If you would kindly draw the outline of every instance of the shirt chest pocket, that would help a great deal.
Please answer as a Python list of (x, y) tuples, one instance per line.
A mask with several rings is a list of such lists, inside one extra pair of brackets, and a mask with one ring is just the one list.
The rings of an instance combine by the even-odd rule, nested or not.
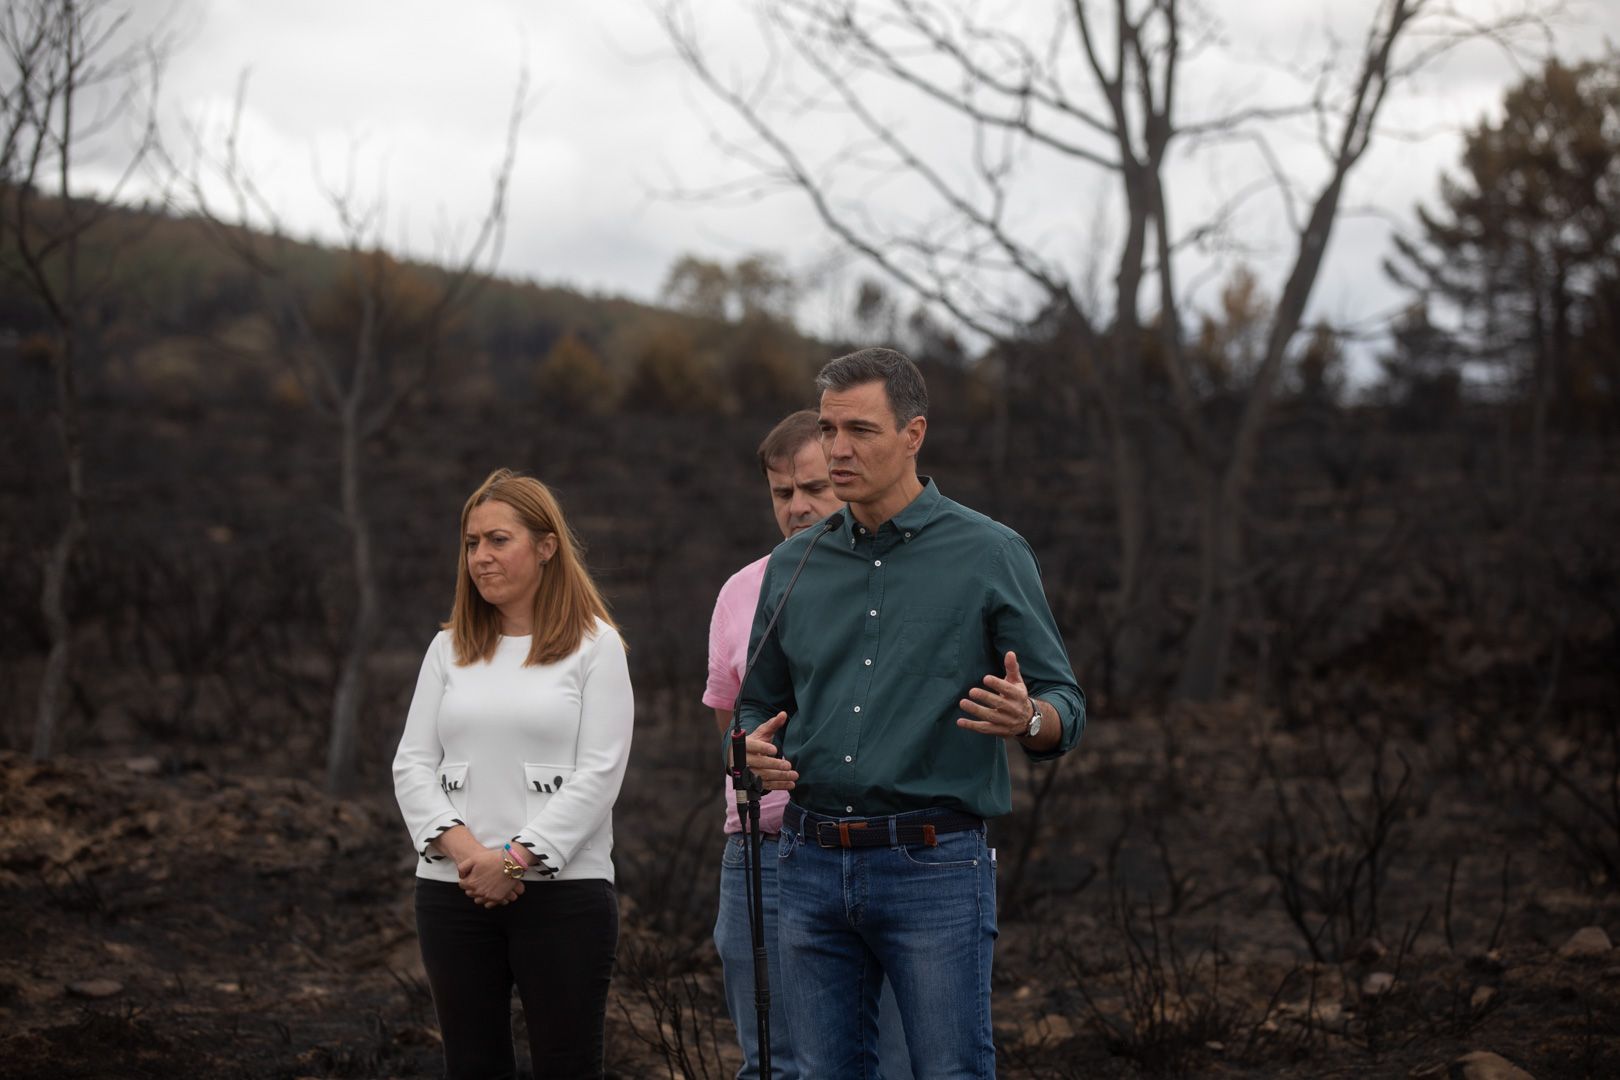
[(960, 681), (963, 676), (960, 664), (963, 610), (958, 608), (926, 607), (909, 607), (903, 614), (895, 645), (895, 662), (903, 673)]

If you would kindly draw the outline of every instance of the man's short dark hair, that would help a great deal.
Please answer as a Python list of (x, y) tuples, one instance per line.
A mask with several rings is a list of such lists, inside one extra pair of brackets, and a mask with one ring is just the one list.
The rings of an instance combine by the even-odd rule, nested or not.
[(903, 354), (893, 349), (877, 347), (863, 349), (827, 362), (818, 373), (815, 382), (818, 391), (844, 390), (873, 381), (882, 381), (898, 429), (913, 419), (927, 414), (928, 399), (925, 381), (915, 364)]
[(806, 443), (816, 442), (819, 437), (817, 412), (806, 409), (794, 412), (778, 422), (759, 445), (757, 452), (762, 473), (767, 473), (775, 463), (785, 460), (791, 461)]

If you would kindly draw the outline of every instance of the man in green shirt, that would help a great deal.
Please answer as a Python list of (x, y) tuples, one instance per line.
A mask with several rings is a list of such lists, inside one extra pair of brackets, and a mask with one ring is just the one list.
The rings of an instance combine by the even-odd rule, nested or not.
[[(892, 349), (868, 349), (829, 362), (818, 375), (820, 439), (834, 489), (847, 505), (834, 529), (807, 529), (776, 548), (766, 570), (749, 650), (759, 653), (738, 707), (752, 767), (770, 789), (792, 791), (779, 842), (779, 940), (793, 1036), (806, 1075), (831, 1078), (874, 1075), (876, 995), (885, 973), (893, 984), (917, 1077), (994, 1077), (989, 1001), (991, 953), (996, 930), (993, 858), (986, 845), (984, 820), (1010, 810), (1009, 744), (1040, 761), (1072, 750), (1085, 723), (1084, 701), (1047, 603), (1032, 551), (1017, 533), (945, 497), (915, 467), (927, 428), (927, 388), (913, 363)], [(790, 576), (813, 543), (789, 602), (782, 604)], [(768, 638), (762, 631), (780, 606), (778, 621)]]

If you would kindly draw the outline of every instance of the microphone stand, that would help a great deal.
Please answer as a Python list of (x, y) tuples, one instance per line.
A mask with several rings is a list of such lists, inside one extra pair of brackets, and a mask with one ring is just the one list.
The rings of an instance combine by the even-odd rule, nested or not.
[(746, 765), (746, 734), (739, 724), (734, 724), (731, 734), (732, 767), (730, 772), (743, 831), (744, 869), (753, 958), (759, 1076), (764, 1080), (770, 1080), (772, 1073), (770, 1053), (770, 1006), (769, 963), (764, 931), (763, 892), (761, 861), (760, 801), (763, 795), (763, 781)]
[(743, 832), (744, 868), (753, 954), (759, 1074), (762, 1080), (771, 1080), (769, 959), (765, 941), (761, 861), (760, 802), (764, 792), (762, 780), (747, 765), (746, 733), (742, 727), (739, 712), (744, 687), (811, 553), (821, 538), (843, 525), (843, 512), (837, 512), (827, 519), (807, 546), (747, 663), (733, 707), (733, 726), (730, 734), (731, 766), (729, 770)]

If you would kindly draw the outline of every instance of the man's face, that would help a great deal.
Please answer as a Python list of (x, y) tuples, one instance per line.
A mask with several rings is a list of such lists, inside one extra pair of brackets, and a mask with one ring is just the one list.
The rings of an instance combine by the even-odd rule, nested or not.
[(841, 390), (827, 390), (822, 394), (819, 418), (821, 444), (833, 490), (840, 499), (853, 504), (880, 504), (915, 472), (915, 455), (921, 444), (927, 421), (917, 416), (899, 429), (883, 381), (872, 381)]
[(840, 508), (843, 502), (833, 491), (829, 481), (826, 461), (818, 444), (811, 440), (803, 444), (791, 459), (778, 458), (766, 470), (775, 518), (785, 538), (821, 520)]

